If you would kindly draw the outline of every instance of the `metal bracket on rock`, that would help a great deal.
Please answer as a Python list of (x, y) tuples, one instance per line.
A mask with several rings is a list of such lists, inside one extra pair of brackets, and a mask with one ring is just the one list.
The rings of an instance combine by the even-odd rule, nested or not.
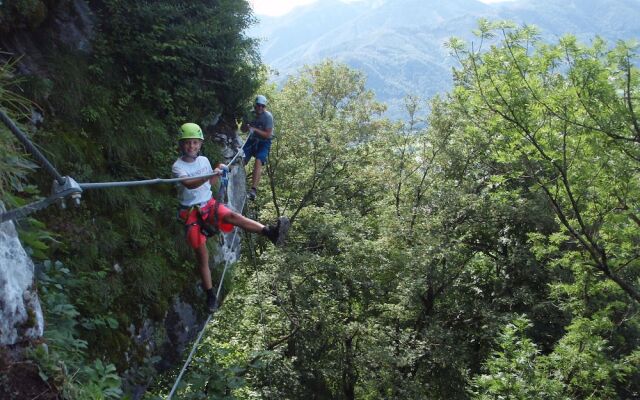
[(70, 197), (75, 205), (79, 207), (82, 190), (80, 186), (75, 180), (68, 176), (65, 176), (62, 184), (60, 184), (58, 180), (54, 180), (50, 196), (42, 200), (0, 214), (0, 223), (10, 220), (14, 220), (26, 217), (28, 215), (34, 212), (45, 208), (54, 203), (59, 202), (62, 208), (66, 208), (65, 198)]

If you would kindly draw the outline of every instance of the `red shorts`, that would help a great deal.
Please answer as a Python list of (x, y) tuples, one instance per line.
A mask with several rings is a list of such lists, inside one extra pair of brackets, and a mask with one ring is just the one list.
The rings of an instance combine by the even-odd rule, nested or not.
[[(206, 242), (207, 238), (201, 231), (198, 221), (198, 212), (206, 222), (213, 225), (216, 221), (214, 213), (216, 201), (212, 198), (202, 207), (195, 206), (185, 209), (179, 211), (179, 216), (186, 225), (186, 238), (188, 243), (192, 248), (197, 249)], [(221, 203), (217, 208), (217, 228), (221, 231), (227, 233), (232, 231), (234, 226), (231, 224), (223, 222), (224, 218), (233, 212)]]

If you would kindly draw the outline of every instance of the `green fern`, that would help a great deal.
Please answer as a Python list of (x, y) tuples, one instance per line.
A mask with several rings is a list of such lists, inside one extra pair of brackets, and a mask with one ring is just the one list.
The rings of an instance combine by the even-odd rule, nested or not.
[[(0, 156), (0, 200), (6, 201), (6, 194), (10, 191), (20, 191), (24, 190), (24, 183), (28, 174), (35, 169), (35, 165), (25, 157), (24, 151), (18, 144), (16, 139), (5, 125), (1, 123), (0, 128), (0, 146), (3, 150)], [(0, 63), (0, 109), (15, 121), (27, 117), (31, 111), (32, 103), (11, 89), (21, 82), (14, 74), (14, 68), (17, 60)]]

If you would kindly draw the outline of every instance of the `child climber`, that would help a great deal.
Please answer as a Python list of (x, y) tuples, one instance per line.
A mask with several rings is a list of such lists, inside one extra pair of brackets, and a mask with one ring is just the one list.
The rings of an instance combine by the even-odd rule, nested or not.
[[(172, 166), (172, 174), (176, 177), (196, 177), (182, 181), (177, 186), (180, 205), (179, 217), (185, 222), (187, 243), (194, 249), (196, 256), (201, 277), (207, 296), (206, 304), (211, 313), (216, 309), (216, 296), (213, 290), (209, 266), (209, 257), (206, 245), (206, 238), (218, 230), (227, 233), (237, 226), (249, 232), (259, 233), (265, 236), (275, 245), (281, 245), (290, 223), (286, 217), (280, 217), (275, 226), (266, 226), (254, 220), (245, 217), (229, 209), (215, 200), (212, 195), (211, 184), (216, 182), (218, 175), (207, 178), (198, 178), (198, 176), (222, 172), (220, 168), (213, 170), (207, 157), (199, 155), (204, 139), (200, 126), (194, 123), (184, 123), (180, 129), (179, 147), (181, 155)], [(222, 169), (227, 167), (221, 164)]]

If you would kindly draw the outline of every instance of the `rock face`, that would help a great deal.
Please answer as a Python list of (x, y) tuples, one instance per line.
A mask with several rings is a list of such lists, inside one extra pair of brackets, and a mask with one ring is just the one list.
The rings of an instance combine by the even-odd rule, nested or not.
[(91, 52), (90, 43), (93, 36), (95, 25), (95, 18), (87, 2), (83, 0), (75, 0), (71, 1), (54, 2), (45, 20), (37, 28), (25, 29), (17, 29), (7, 34), (0, 35), (0, 60), (8, 59), (20, 59), (16, 66), (20, 74), (25, 75), (35, 74), (41, 76), (49, 76), (46, 57), (43, 53), (43, 47), (53, 50), (63, 47), (84, 52)]
[[(238, 213), (242, 213), (244, 209), (247, 190), (246, 187), (246, 176), (242, 157), (234, 159), (234, 165), (230, 165), (230, 171), (228, 175), (228, 186), (226, 196), (226, 203), (227, 207)], [(214, 262), (223, 267), (226, 262), (230, 265), (234, 263), (240, 257), (241, 243), (241, 232), (237, 227), (233, 231), (224, 234), (224, 242), (217, 253), (214, 257)], [(226, 142), (222, 142), (223, 152), (225, 158), (224, 163), (228, 164), (233, 158), (237, 152), (241, 147), (241, 143), (238, 142), (239, 138), (232, 135)]]
[[(41, 337), (43, 333), (43, 317), (34, 282), (34, 265), (19, 241), (13, 221), (8, 221), (0, 224), (0, 345), (12, 345), (24, 341), (35, 339)], [(4, 206), (0, 203), (0, 212), (5, 211)]]

